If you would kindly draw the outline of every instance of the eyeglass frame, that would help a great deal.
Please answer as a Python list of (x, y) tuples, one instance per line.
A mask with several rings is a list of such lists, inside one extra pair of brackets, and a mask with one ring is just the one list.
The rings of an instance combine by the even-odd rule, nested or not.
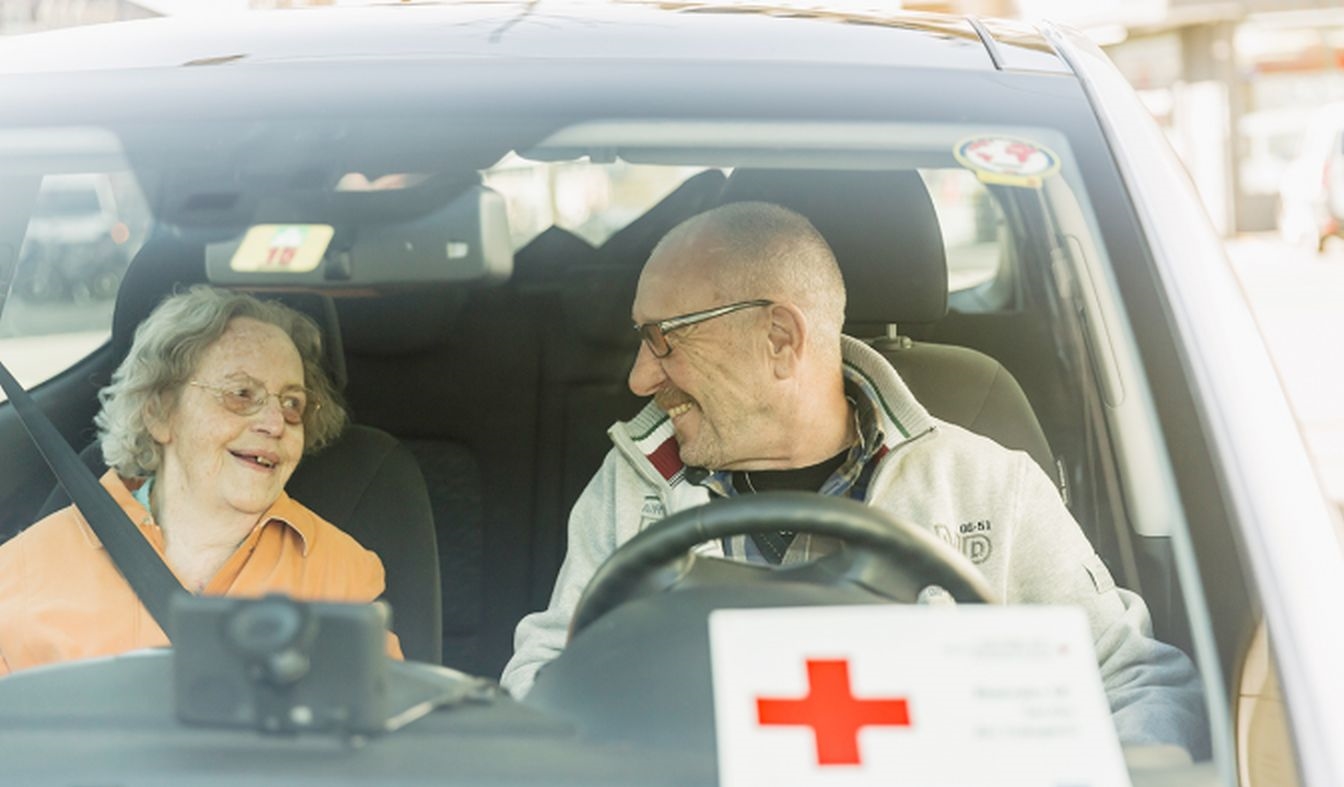
[[(249, 377), (250, 382), (244, 387), (250, 387), (254, 384), (267, 394), (259, 400), (255, 400), (255, 405), (252, 409), (236, 410), (224, 403), (230, 392), (229, 385), (215, 385), (198, 380), (188, 380), (187, 385), (203, 389), (211, 393), (219, 404), (230, 413), (244, 417), (252, 416), (260, 412), (273, 397), (277, 399), (282, 418), (286, 424), (293, 426), (303, 425), (305, 417), (320, 410), (321, 402), (313, 401), (313, 392), (309, 389), (301, 386), (295, 387), (288, 387), (278, 392), (271, 392), (261, 381)], [(304, 396), (304, 405), (296, 421), (291, 421), (286, 415), (286, 411), (280, 400), (283, 395), (301, 391)]]
[[(655, 358), (667, 358), (671, 353), (673, 348), (666, 338), (669, 332), (687, 327), (712, 319), (749, 308), (771, 306), (775, 305), (774, 301), (766, 299), (752, 299), (676, 316), (662, 320), (633, 325), (633, 329), (639, 334), (642, 342), (649, 347), (650, 351)], [(659, 353), (650, 337), (651, 330), (656, 330), (666, 348), (665, 352)]]

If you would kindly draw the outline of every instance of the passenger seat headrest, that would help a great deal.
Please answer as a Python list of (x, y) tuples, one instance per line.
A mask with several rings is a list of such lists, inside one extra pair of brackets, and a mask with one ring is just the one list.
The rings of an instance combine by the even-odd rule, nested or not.
[(873, 171), (767, 170), (737, 168), (728, 179), (719, 202), (763, 201), (782, 205), (808, 218), (832, 248), (845, 281), (847, 293), (846, 324), (882, 324), (929, 323), (941, 319), (947, 311), (948, 277), (943, 239), (934, 206), (920, 175), (914, 171)]
[[(207, 283), (204, 246), (167, 235), (155, 235), (146, 241), (129, 265), (118, 290), (113, 312), (111, 346), (118, 363), (128, 353), (138, 326), (163, 299), (196, 284)], [(344, 390), (347, 380), (345, 359), (336, 312), (330, 297), (321, 293), (295, 293), (276, 294), (258, 293), (259, 297), (277, 300), (313, 318), (323, 335), (324, 368), (337, 390)]]
[(162, 300), (175, 291), (206, 282), (204, 245), (185, 242), (172, 236), (159, 235), (150, 237), (134, 256), (119, 286), (114, 306), (112, 325), (112, 342), (117, 359), (124, 358), (129, 349), (138, 326)]

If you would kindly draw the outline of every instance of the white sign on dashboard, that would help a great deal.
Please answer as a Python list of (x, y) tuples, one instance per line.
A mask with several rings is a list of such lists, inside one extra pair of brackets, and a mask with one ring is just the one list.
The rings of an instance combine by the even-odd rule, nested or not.
[(1062, 606), (865, 606), (717, 610), (709, 617), (720, 784), (726, 787), (766, 784), (813, 785), (885, 784), (918, 787), (993, 785), (1000, 787), (1123, 787), (1130, 783), (1097, 669), (1088, 625), (1082, 611)]

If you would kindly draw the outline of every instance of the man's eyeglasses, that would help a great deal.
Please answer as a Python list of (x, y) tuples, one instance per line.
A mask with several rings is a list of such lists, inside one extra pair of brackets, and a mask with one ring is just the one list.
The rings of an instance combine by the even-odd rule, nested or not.
[[(250, 416), (260, 411), (271, 397), (276, 397), (284, 421), (291, 425), (300, 425), (309, 405), (309, 392), (302, 388), (292, 388), (276, 393), (270, 393), (261, 382), (254, 379), (245, 379), (217, 386), (192, 379), (188, 384), (211, 392), (224, 408), (240, 416)], [(314, 411), (321, 407), (318, 403), (313, 405)]]
[(667, 357), (673, 350), (666, 337), (669, 332), (748, 308), (774, 305), (773, 301), (762, 299), (744, 301), (686, 314), (659, 321), (641, 324), (633, 326), (656, 358)]

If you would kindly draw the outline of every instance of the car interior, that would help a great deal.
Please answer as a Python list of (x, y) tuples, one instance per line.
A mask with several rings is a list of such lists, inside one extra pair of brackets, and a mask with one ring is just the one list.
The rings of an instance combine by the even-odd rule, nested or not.
[[(678, 223), (710, 207), (746, 199), (779, 203), (808, 217), (833, 248), (849, 291), (846, 333), (869, 342), (889, 360), (932, 414), (1028, 454), (1052, 481), (1118, 581), (1146, 597), (1159, 637), (1191, 652), (1192, 644), (1174, 568), (1169, 532), (1143, 524), (1115, 463), (1123, 460), (1104, 414), (1106, 387), (1095, 383), (1098, 354), (1078, 264), (1058, 235), (1088, 236), (1087, 222), (1060, 209), (1077, 195), (978, 181), (953, 161), (946, 147), (868, 166), (858, 153), (751, 155), (659, 148), (616, 160), (543, 145), (476, 171), (406, 183), (368, 201), (440, 245), (454, 241), (445, 211), (461, 193), (502, 195), (512, 236), (511, 266), (489, 258), (458, 282), (442, 278), (408, 286), (374, 281), (224, 279), (211, 266), (230, 235), (200, 216), (214, 209), (235, 235), (239, 208), (215, 192), (157, 191), (139, 248), (129, 260), (111, 308), (110, 337), (87, 356), (32, 390), (35, 398), (95, 474), (104, 469), (92, 426), (98, 393), (129, 348), (135, 328), (166, 294), (207, 280), (281, 299), (313, 317), (325, 336), (328, 369), (348, 403), (352, 424), (339, 441), (300, 464), (288, 492), (379, 554), (385, 565), (392, 624), (409, 658), (496, 678), (511, 654), (514, 626), (525, 614), (545, 607), (565, 550), (569, 510), (611, 446), (605, 430), (642, 406), (625, 384), (638, 344), (629, 310), (641, 267), (660, 238)], [(513, 189), (520, 163), (554, 173), (600, 173), (612, 189), (656, 172), (660, 186), (643, 188), (634, 207), (597, 207), (576, 223), (554, 216), (531, 217)], [(7, 409), (0, 413), (0, 438), (10, 449), (0, 481), (0, 542), (68, 502)], [(249, 222), (327, 219), (340, 233), (354, 218), (317, 199), (306, 214), (279, 200), (257, 207)], [(402, 237), (389, 230), (358, 263), (394, 251)], [(419, 197), (432, 201), (432, 210), (409, 209)]]
[[(407, 655), (485, 675), (497, 674), (511, 651), (511, 625), (525, 613), (543, 606), (563, 553), (567, 512), (608, 449), (606, 426), (637, 411), (639, 404), (624, 380), (637, 346), (628, 311), (640, 268), (657, 240), (680, 221), (717, 204), (746, 200), (778, 202), (807, 216), (834, 248), (850, 293), (846, 331), (880, 349), (934, 415), (1028, 453), (1070, 498), (1080, 522), (1119, 575), (1125, 567), (1110, 523), (1086, 514), (1104, 510), (1088, 487), (1097, 483), (1082, 448), (1092, 436), (1080, 422), (1081, 403), (1050, 317), (1028, 289), (1047, 285), (1027, 263), (997, 274), (1014, 278), (1009, 307), (987, 311), (948, 310), (948, 265), (939, 220), (925, 182), (916, 170), (882, 172), (745, 168), (703, 169), (597, 246), (561, 227), (549, 227), (516, 252), (513, 276), (501, 285), (442, 287), (364, 298), (309, 292), (281, 296), (316, 319), (326, 337), (329, 367), (348, 400), (354, 425), (338, 444), (305, 461), (290, 484), (294, 495), (380, 553), (388, 568), (388, 596)], [(204, 246), (164, 234), (149, 238), (130, 263), (116, 299), (109, 344), (38, 391), (74, 429), (89, 466), (101, 468), (98, 448), (89, 442), (95, 393), (128, 348), (134, 329), (160, 299), (176, 288), (207, 281)], [(7, 533), (60, 507), (68, 498), (48, 484), (34, 508), (10, 510)], [(988, 190), (985, 197), (1020, 211), (1024, 201), (1007, 189)], [(1033, 253), (1020, 236), (1014, 253)]]

